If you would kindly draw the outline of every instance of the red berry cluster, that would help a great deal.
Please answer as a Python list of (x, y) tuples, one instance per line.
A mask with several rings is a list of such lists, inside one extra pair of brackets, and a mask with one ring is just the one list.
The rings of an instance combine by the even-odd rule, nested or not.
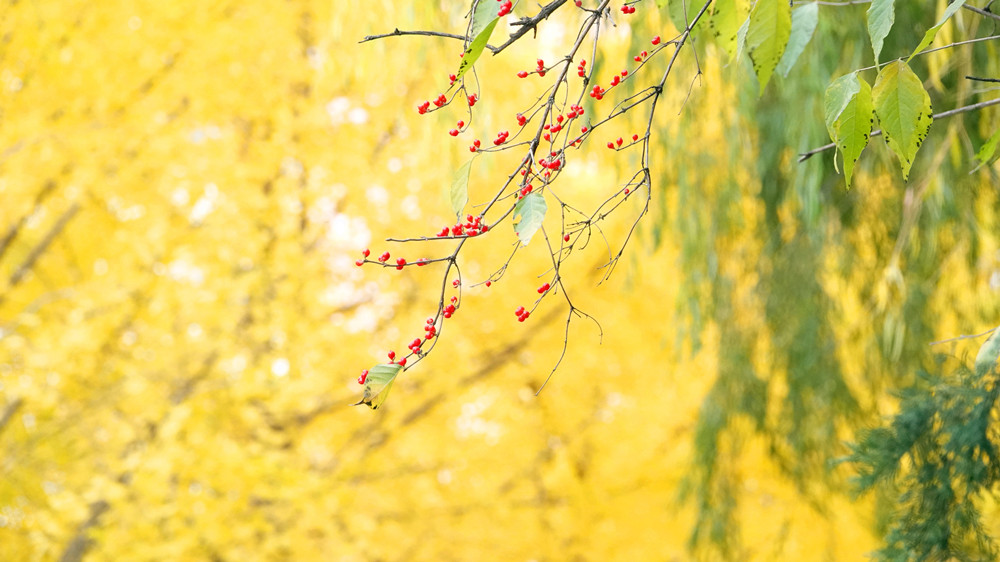
[(449, 305), (445, 306), (443, 310), (442, 314), (445, 319), (450, 319), (457, 309), (457, 297), (452, 297)]
[(547, 281), (537, 289), (538, 294), (542, 294), (546, 292), (550, 289), (550, 285)]
[(625, 14), (631, 14), (635, 12), (636, 10), (634, 6), (626, 5), (624, 5), (621, 9), (622, 13)]
[(425, 333), (424, 340), (429, 340), (436, 336), (436, 332), (435, 319), (430, 317), (426, 321), (424, 328)]
[(516, 195), (515, 199), (520, 199), (524, 197), (528, 194), (532, 192), (533, 188), (532, 184), (528, 184), (520, 189)]
[(586, 72), (585, 69), (586, 64), (586, 60), (581, 60), (577, 68), (578, 76), (581, 77), (585, 77)]
[[(367, 258), (370, 254), (370, 249), (366, 249), (362, 251), (363, 258)], [(361, 259), (363, 260), (358, 260), (355, 262), (356, 266), (361, 266), (365, 263), (366, 259)]]
[(519, 322), (523, 322), (530, 316), (530, 312), (526, 310), (523, 306), (520, 306), (515, 309), (515, 314), (517, 317)]
[(598, 85), (595, 85), (591, 91), (589, 95), (597, 100), (601, 100), (606, 92), (606, 90), (602, 88)]
[[(619, 148), (623, 146), (624, 140), (621, 136), (613, 142), (608, 142), (607, 145), (608, 148), (617, 150)], [(633, 144), (639, 140), (639, 134), (633, 134), (631, 138), (631, 142), (629, 145)]]
[(467, 96), (467, 99), (469, 107), (474, 107), (475, 104), (478, 100), (478, 95), (474, 93)]
[(539, 58), (536, 62), (537, 67), (536, 71), (539, 77), (545, 77), (545, 69), (544, 60)]
[(503, 0), (501, 4), (500, 10), (498, 12), (497, 17), (502, 17), (506, 15), (510, 12), (512, 8), (512, 4), (511, 0)]
[(470, 214), (466, 216), (465, 223), (459, 222), (452, 226), (445, 226), (436, 235), (436, 237), (457, 236), (465, 236), (472, 237), (486, 233), (489, 229), (488, 225), (482, 222), (483, 216), (474, 216)]
[(644, 50), (643, 51), (634, 57), (634, 61), (639, 62), (640, 62), (648, 56), (648, 52)]
[(497, 133), (497, 138), (493, 142), (494, 146), (499, 146), (503, 144), (507, 139), (509, 135), (509, 131), (501, 131)]
[(655, 46), (656, 45), (658, 45), (661, 41), (661, 40), (660, 36), (656, 36), (651, 40), (651, 44)]
[(475, 139), (472, 145), (470, 145), (469, 150), (469, 151), (474, 153), (477, 152), (481, 144), (479, 139)]
[(539, 164), (544, 168), (554, 171), (559, 170), (563, 163), (559, 157), (557, 152), (551, 152), (549, 158), (543, 158), (539, 160)]
[(452, 136), (456, 136), (464, 129), (465, 125), (464, 120), (459, 120), (456, 125), (456, 128), (450, 130), (448, 134)]

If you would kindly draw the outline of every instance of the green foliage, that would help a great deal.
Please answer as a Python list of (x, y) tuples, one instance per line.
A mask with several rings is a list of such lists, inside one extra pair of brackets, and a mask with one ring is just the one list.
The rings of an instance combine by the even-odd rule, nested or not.
[(536, 232), (541, 228), (547, 209), (545, 199), (541, 193), (532, 192), (521, 198), (514, 207), (514, 229), (518, 237), (523, 245), (527, 245)]
[(918, 53), (930, 45), (943, 25), (965, 4), (965, 0), (956, 0), (947, 7), (944, 13), (937, 23), (925, 32), (924, 36), (920, 43), (915, 48), (907, 60), (907, 63), (911, 59)]
[(475, 158), (470, 159), (455, 172), (454, 178), (449, 191), (449, 199), (452, 210), (460, 220), (465, 206), (468, 202), (468, 187), (471, 170), (471, 166)]
[(715, 40), (728, 55), (731, 60), (736, 58), (738, 52), (742, 50), (742, 39), (737, 35), (742, 28), (744, 37), (746, 30), (743, 26), (747, 20), (749, 12), (749, 4), (740, 0), (717, 0), (713, 3), (711, 16), (709, 20)]
[(746, 37), (746, 47), (761, 87), (759, 91), (763, 92), (770, 78), (782, 57), (789, 40), (791, 31), (791, 7), (789, 3), (782, 0), (758, 0), (750, 14), (749, 26)]
[[(490, 37), (500, 18), (494, 17), (474, 38), (465, 51), (456, 74), (457, 79), (461, 79), (465, 74), (475, 63), (481, 55), (488, 43)], [(492, 4), (487, 0), (479, 2), (481, 4)], [(476, 26), (475, 21), (472, 26)]]
[(997, 129), (980, 148), (976, 155), (976, 159), (980, 162), (979, 166), (991, 164), (997, 160), (997, 150), (1000, 145), (1000, 129)]
[(897, 60), (884, 66), (880, 71), (872, 91), (876, 114), (882, 127), (885, 140), (892, 151), (899, 157), (904, 180), (908, 177), (915, 155), (926, 137), (932, 121), (930, 96), (924, 88), (921, 81), (905, 62)]
[(895, 21), (895, 0), (872, 0), (871, 4), (867, 12), (867, 25), (876, 64), (878, 64), (884, 40), (890, 31)]
[(876, 553), (881, 560), (927, 560), (931, 559), (994, 560), (1000, 555), (996, 542), (987, 529), (979, 503), (1000, 481), (1000, 453), (991, 420), (998, 396), (997, 373), (994, 369), (979, 375), (965, 367), (959, 367), (945, 377), (919, 372), (917, 383), (901, 392), (900, 412), (885, 426), (861, 432), (846, 461), (853, 464), (858, 474), (856, 485), (862, 493), (882, 486), (894, 493), (897, 510), (891, 516), (884, 546)]
[(868, 144), (874, 120), (874, 109), (871, 86), (855, 73), (851, 73), (834, 81), (826, 91), (825, 100), (826, 124), (831, 137), (836, 144), (836, 149), (843, 157), (845, 179), (847, 188), (850, 188), (854, 165), (861, 153)]
[(786, 77), (811, 39), (818, 23), (819, 6), (815, 3), (808, 3), (793, 10), (791, 28), (788, 43), (776, 69), (781, 75)]
[(390, 391), (395, 380), (402, 368), (402, 365), (394, 363), (376, 365), (369, 370), (363, 387), (363, 397), (356, 405), (366, 404), (373, 410), (379, 408), (385, 401)]

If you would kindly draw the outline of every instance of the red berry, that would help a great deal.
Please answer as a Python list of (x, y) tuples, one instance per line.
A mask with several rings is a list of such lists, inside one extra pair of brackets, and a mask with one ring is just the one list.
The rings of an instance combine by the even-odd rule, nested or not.
[(407, 361), (405, 357), (399, 360), (398, 363), (401, 366), (405, 366), (406, 362)]
[(536, 290), (540, 294), (544, 293), (549, 290), (550, 286), (550, 284), (546, 282)]
[(661, 40), (660, 36), (655, 36), (652, 40), (651, 42), (654, 46), (659, 44), (661, 41)]
[(515, 309), (515, 315), (517, 316), (521, 316), (525, 311), (524, 307), (522, 306), (520, 306)]
[(382, 263), (386, 261), (390, 258), (390, 254), (389, 252), (385, 252), (379, 257), (378, 261)]
[(615, 148), (613, 143), (608, 141), (607, 146), (609, 149), (613, 149)]
[(396, 269), (398, 270), (402, 270), (406, 264), (407, 263), (405, 259), (403, 258), (398, 258), (396, 262), (397, 264)]
[(478, 100), (478, 98), (477, 94), (472, 94), (468, 96), (467, 97), (469, 107), (473, 107)]
[(624, 194), (627, 195), (631, 192), (630, 191), (629, 188), (625, 188), (624, 190)]
[(367, 370), (363, 370), (361, 375), (357, 380), (358, 384), (364, 384), (367, 378), (369, 371)]
[(634, 61), (639, 62), (642, 60), (642, 57), (638, 55), (637, 54), (634, 58)]
[(453, 136), (453, 137), (458, 135), (459, 133), (460, 132), (456, 129), (452, 129), (449, 131), (449, 135)]
[(570, 240), (570, 236), (569, 234), (565, 234), (563, 238), (565, 242), (568, 242)]
[(588, 127), (584, 126), (585, 127), (581, 127), (581, 133), (585, 133), (589, 130)]
[(491, 280), (487, 280), (485, 283), (486, 288), (487, 287), (490, 287), (492, 283), (492, 281)]
[(364, 262), (363, 260), (358, 260), (355, 262), (356, 266), (363, 266)]
[(632, 138), (633, 142), (637, 141), (639, 137), (637, 134), (633, 134)]
[(575, 4), (578, 8), (582, 7), (582, 0), (575, 0)]
[(387, 355), (390, 360), (394, 360), (395, 356), (396, 355), (394, 351), (389, 351)]
[(516, 75), (520, 78), (525, 78), (528, 76), (528, 72), (524, 71), (519, 71)]
[(368, 249), (366, 249), (362, 251), (363, 257), (367, 258), (370, 254), (370, 250)]
[(623, 142), (624, 142), (622, 138), (620, 137), (615, 141), (618, 147), (622, 146)]

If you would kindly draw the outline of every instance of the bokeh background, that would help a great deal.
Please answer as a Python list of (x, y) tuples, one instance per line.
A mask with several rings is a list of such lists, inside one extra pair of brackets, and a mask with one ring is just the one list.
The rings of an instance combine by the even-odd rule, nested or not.
[[(404, 348), (437, 305), (441, 269), (356, 268), (362, 248), (419, 258), (441, 247), (388, 244), (385, 237), (435, 233), (451, 218), (445, 189), (469, 152), (446, 133), (463, 111), (417, 116), (415, 105), (442, 92), (462, 50), (452, 39), (403, 37), (358, 44), (364, 35), (400, 29), (464, 30), (461, 2), (20, 2), (0, 7), (0, 560), (856, 560), (878, 545), (880, 497), (850, 494), (851, 467), (836, 463), (857, 430), (896, 410), (892, 390), (906, 385), (935, 340), (994, 326), (1000, 288), (995, 171), (969, 174), (967, 147), (998, 120), (991, 111), (936, 126), (907, 185), (883, 145), (872, 147), (850, 193), (826, 156), (796, 165), (794, 153), (823, 144), (822, 88), (838, 70), (862, 66), (863, 49), (842, 38), (865, 33), (821, 22), (837, 53), (810, 46), (799, 71), (758, 99), (752, 75), (703, 42), (698, 76), (693, 57), (684, 58), (658, 112), (652, 208), (610, 279), (601, 283), (609, 250), (600, 242), (575, 256), (563, 272), (575, 303), (601, 323), (571, 322), (567, 356), (542, 394), (534, 395), (561, 353), (567, 309), (558, 298), (547, 299), (526, 324), (516, 323), (512, 309), (533, 302), (548, 261), (541, 244), (528, 247), (494, 286), (468, 288), (433, 355), (400, 376), (382, 410), (357, 407), (359, 371)], [(541, 83), (512, 78), (539, 58), (555, 61), (574, 37), (577, 15), (555, 16), (534, 38), (476, 64), (482, 92), (474, 136), (489, 140), (541, 92)], [(557, 189), (584, 208), (604, 199), (637, 165), (635, 154), (608, 152), (598, 140), (572, 160)], [(654, 35), (672, 36), (673, 26), (653, 9), (606, 29), (598, 71), (623, 65)], [(478, 282), (502, 265), (515, 240), (508, 226), (473, 242), (463, 254), (463, 275)], [(933, 63), (945, 99), (974, 101), (982, 93), (947, 77), (972, 64), (972, 50)], [(518, 156), (502, 154), (480, 160), (472, 175), (471, 200), (481, 202)], [(609, 217), (603, 232), (614, 249), (642, 208), (638, 202)], [(641, 131), (642, 114), (609, 126), (608, 136)], [(964, 358), (979, 344), (963, 341), (938, 350)], [(901, 10), (900, 27), (918, 19)]]

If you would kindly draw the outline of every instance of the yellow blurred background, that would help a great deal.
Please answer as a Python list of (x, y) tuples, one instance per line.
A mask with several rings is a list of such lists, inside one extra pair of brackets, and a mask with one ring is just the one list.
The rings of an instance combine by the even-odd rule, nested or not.
[[(517, 323), (512, 309), (533, 302), (548, 262), (542, 244), (527, 247), (500, 283), (465, 289), (462, 306), (429, 358), (401, 375), (383, 409), (351, 408), (360, 396), (357, 374), (409, 342), (437, 307), (441, 268), (379, 269), (353, 266), (363, 248), (415, 258), (440, 252), (440, 246), (392, 245), (385, 237), (432, 234), (451, 221), (445, 190), (469, 152), (446, 133), (462, 111), (418, 116), (415, 105), (444, 91), (460, 45), (447, 39), (403, 37), (358, 44), (363, 35), (406, 29), (464, 30), (463, 3), (362, 2), (66, 2), (7, 2), (0, 19), (0, 560), (26, 560), (857, 560), (876, 546), (871, 502), (825, 488), (811, 495), (774, 461), (772, 446), (744, 419), (734, 420), (717, 444), (718, 469), (728, 488), (703, 496), (736, 497), (734, 551), (688, 550), (700, 513), (691, 495), (694, 431), (732, 328), (706, 319), (694, 345), (678, 321), (683, 243), (669, 235), (656, 245), (648, 226), (631, 242), (614, 276), (599, 285), (608, 251), (597, 242), (564, 270), (573, 302), (601, 322), (572, 321), (567, 355), (546, 390), (534, 396), (561, 353), (567, 309), (558, 298), (546, 299), (527, 323)], [(755, 268), (763, 243), (753, 233), (765, 220), (753, 169), (753, 138), (728, 135), (740, 122), (722, 56), (710, 53), (694, 97), (686, 103), (688, 79), (671, 84), (660, 119), (668, 136), (680, 110), (693, 117), (682, 133), (710, 150), (740, 154), (726, 165), (739, 195), (737, 227), (720, 227), (718, 271), (734, 282), (732, 323), (747, 332), (764, 331)], [(482, 92), (475, 137), (488, 139), (511, 122), (538, 85), (511, 78), (539, 58), (555, 60), (573, 34), (574, 16), (567, 16), (496, 58), (485, 55), (477, 65)], [(843, 296), (842, 322), (834, 328), (850, 380), (866, 367), (853, 354), (873, 332), (862, 295), (869, 279), (841, 275), (835, 250), (821, 256), (826, 291)], [(604, 199), (636, 162), (601, 151), (601, 141), (572, 161), (559, 188), (585, 206)], [(469, 245), (461, 265), (471, 285), (501, 266), (515, 239), (507, 226)], [(623, 59), (636, 42), (673, 29), (654, 15), (609, 29), (602, 56)], [(972, 303), (986, 295), (996, 242), (989, 238), (979, 267), (957, 267), (949, 284), (978, 287), (960, 298)], [(470, 200), (480, 203), (515, 158), (502, 153), (474, 168)], [(875, 249), (857, 267), (880, 272), (895, 238), (876, 228), (858, 235)], [(853, 189), (874, 222), (893, 202), (873, 177)], [(608, 219), (610, 246), (619, 246), (642, 204)], [(777, 343), (760, 342), (750, 362), (767, 375)], [(940, 332), (954, 336), (966, 328), (960, 312), (941, 314)], [(646, 217), (653, 222), (694, 212), (670, 190), (667, 215)], [(658, 146), (657, 161), (668, 171), (687, 162)], [(888, 409), (867, 389), (872, 412)], [(722, 190), (706, 180), (706, 195)]]

